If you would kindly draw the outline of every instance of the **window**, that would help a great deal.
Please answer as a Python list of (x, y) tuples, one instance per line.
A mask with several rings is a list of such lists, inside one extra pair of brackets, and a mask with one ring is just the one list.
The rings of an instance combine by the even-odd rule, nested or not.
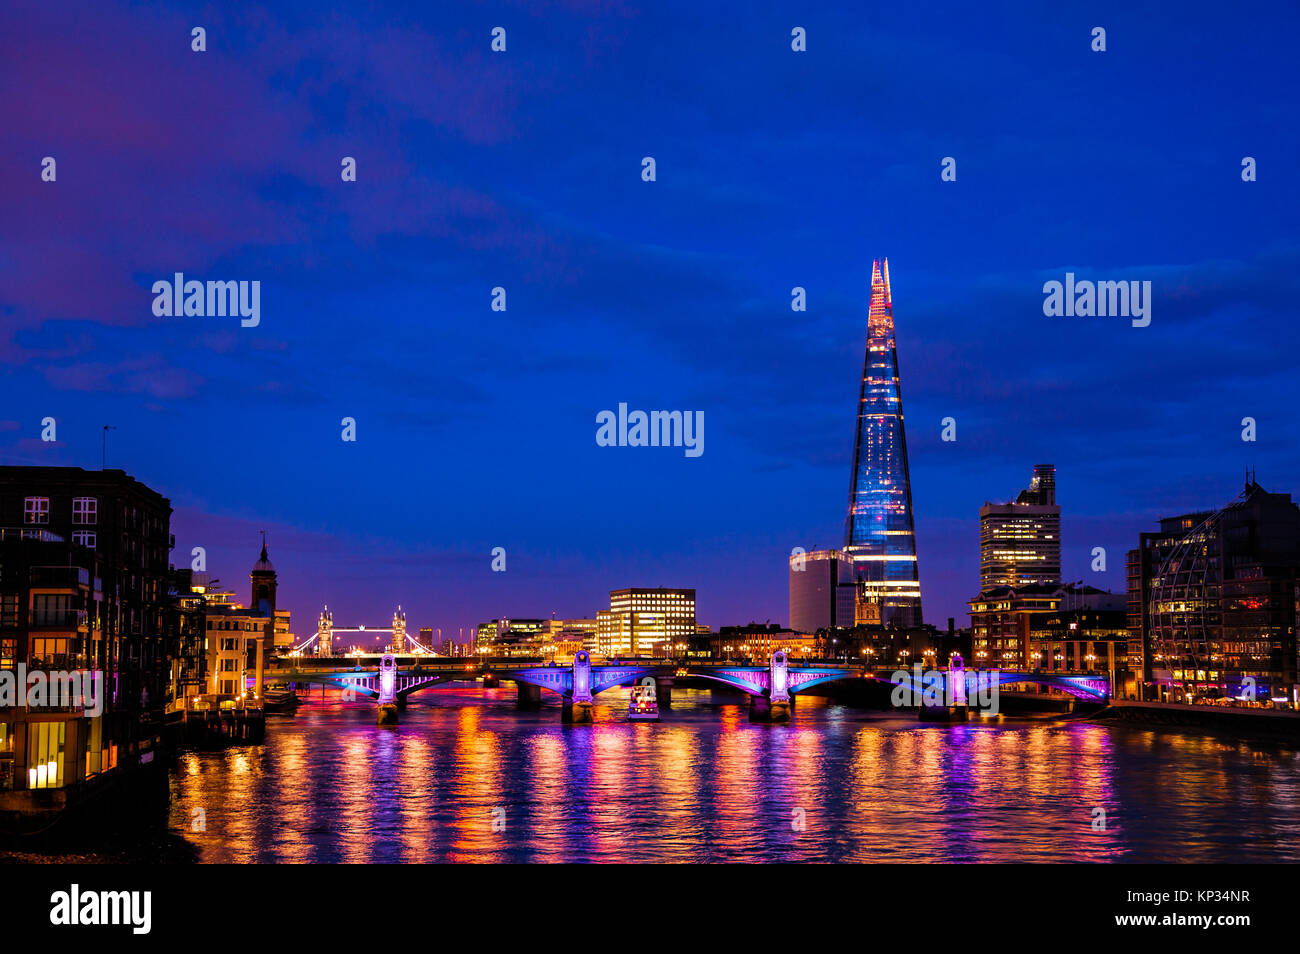
[(62, 637), (32, 637), (31, 642), (31, 650), (28, 661), (31, 668), (54, 668), (66, 665), (69, 661), (67, 657), (70, 649), (69, 639)]
[(63, 763), (66, 723), (61, 722), (38, 722), (29, 724), (28, 753), (28, 789), (61, 787), (63, 783)]
[(96, 533), (92, 531), (73, 531), (72, 538), (73, 543), (79, 545), (92, 549), (96, 548), (97, 537)]
[(59, 626), (68, 625), (72, 617), (72, 598), (67, 595), (45, 594), (32, 594), (32, 625), (36, 627)]
[(25, 497), (24, 502), (24, 524), (49, 524), (49, 497)]
[(91, 777), (107, 769), (108, 754), (103, 745), (103, 716), (88, 720), (90, 729), (86, 747), (86, 776)]
[(0, 594), (0, 628), (12, 628), (18, 626), (18, 594)]
[(73, 524), (82, 525), (94, 525), (97, 521), (97, 498), (89, 497), (75, 497), (73, 501)]

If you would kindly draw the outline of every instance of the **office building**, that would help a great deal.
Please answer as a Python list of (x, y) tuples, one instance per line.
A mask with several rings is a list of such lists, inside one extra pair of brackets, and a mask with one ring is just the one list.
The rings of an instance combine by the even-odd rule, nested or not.
[(721, 626), (717, 633), (701, 634), (696, 637), (707, 646), (708, 656), (715, 659), (767, 664), (775, 651), (784, 651), (789, 659), (808, 659), (817, 656), (819, 644), (816, 635), (780, 627), (776, 624), (751, 623), (743, 626)]
[(1140, 534), (1138, 549), (1128, 552), (1128, 624), (1133, 665), (1143, 674), (1143, 696), (1185, 702), (1228, 697), (1259, 702), (1297, 700), (1297, 584), (1300, 571), (1300, 510), (1288, 494), (1267, 492), (1251, 478), (1239, 498), (1218, 511), (1202, 511), (1161, 519), (1159, 532)]
[(695, 589), (651, 588), (630, 588), (610, 592), (610, 609), (597, 613), (597, 649), (602, 656), (669, 656), (685, 654), (696, 631)]
[(1029, 584), (1058, 584), (1061, 580), (1060, 512), (1055, 495), (1055, 467), (1049, 464), (1035, 465), (1031, 486), (1020, 493), (1015, 501), (1002, 504), (985, 503), (980, 511), (981, 591), (1000, 586), (1019, 587)]
[[(1125, 596), (1087, 586), (1035, 583), (1018, 587), (998, 586), (985, 590), (969, 602), (971, 619), (971, 658), (968, 663), (979, 669), (994, 668), (1022, 670), (1041, 668), (1045, 650), (1035, 645), (1035, 633), (1056, 633), (1045, 620), (1069, 612), (1094, 611), (1125, 612)], [(1118, 615), (1096, 623), (1118, 622)]]
[(854, 625), (855, 591), (852, 559), (842, 550), (818, 550), (813, 552), (792, 554), (789, 560), (788, 576), (790, 628), (798, 632), (813, 633), (821, 629)]
[(1074, 673), (1093, 672), (1107, 675), (1112, 695), (1128, 697), (1133, 691), (1133, 680), (1128, 665), (1127, 647), (1128, 635), (1123, 595), (1106, 593), (1096, 600), (1079, 600), (1092, 606), (1074, 606), (1068, 595), (1055, 612), (1030, 614), (1029, 653), (1030, 668)]
[(550, 621), (538, 618), (502, 618), (480, 623), (476, 629), (476, 652), (492, 655), (523, 656), (539, 654), (545, 639), (547, 627)]

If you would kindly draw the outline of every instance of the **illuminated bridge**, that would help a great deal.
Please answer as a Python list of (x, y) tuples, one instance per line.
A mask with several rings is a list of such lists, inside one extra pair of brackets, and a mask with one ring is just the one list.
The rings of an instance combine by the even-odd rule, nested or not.
[(322, 684), (378, 702), (381, 722), (395, 722), (411, 693), (442, 684), (484, 678), (489, 685), (504, 679), (516, 683), (521, 708), (540, 704), (543, 689), (560, 696), (564, 721), (579, 723), (591, 722), (594, 697), (604, 690), (650, 680), (656, 684), (661, 703), (667, 703), (675, 678), (708, 680), (744, 692), (751, 699), (751, 718), (757, 721), (787, 722), (794, 695), (819, 685), (842, 680), (875, 680), (903, 687), (918, 698), (941, 700), (940, 704), (961, 706), (1000, 685), (1032, 683), (1058, 689), (1080, 699), (1105, 702), (1111, 691), (1105, 675), (963, 669), (959, 656), (948, 669), (925, 672), (918, 665), (912, 670), (871, 671), (864, 667), (833, 663), (791, 665), (784, 652), (773, 653), (767, 665), (749, 665), (715, 661), (644, 660), (620, 663), (592, 664), (588, 653), (580, 650), (569, 667), (528, 660), (477, 660), (453, 657), (403, 656), (389, 653), (379, 657), (290, 657), (274, 661), (267, 677), (278, 682)]

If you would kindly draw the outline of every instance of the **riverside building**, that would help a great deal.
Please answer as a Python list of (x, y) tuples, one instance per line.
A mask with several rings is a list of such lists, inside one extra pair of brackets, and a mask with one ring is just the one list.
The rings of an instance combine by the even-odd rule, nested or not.
[[(23, 697), (0, 700), (0, 825), (21, 829), (105, 789), (122, 786), (159, 767), (164, 720), (180, 684), (173, 676), (171, 660), (178, 652), (169, 596), (174, 584), (169, 566), (171, 506), (165, 497), (120, 470), (89, 471), (70, 467), (0, 467), (0, 669), (12, 672), (20, 665), (49, 679), (72, 673), (102, 679), (102, 699), (64, 698), (33, 706)], [(41, 790), (57, 790), (53, 797), (35, 797)]]

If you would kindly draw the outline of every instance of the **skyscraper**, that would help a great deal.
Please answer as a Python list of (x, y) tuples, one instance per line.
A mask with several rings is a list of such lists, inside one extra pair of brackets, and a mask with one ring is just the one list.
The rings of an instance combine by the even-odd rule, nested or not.
[(1055, 499), (1055, 467), (1049, 464), (1035, 465), (1030, 487), (1020, 493), (1015, 501), (1003, 504), (985, 503), (980, 510), (981, 592), (1000, 586), (1019, 587), (1028, 584), (1056, 584), (1061, 582), (1060, 511)]
[(855, 620), (853, 576), (851, 560), (841, 550), (816, 550), (811, 552), (792, 554), (789, 559), (789, 609), (790, 629), (800, 633), (814, 633), (821, 629), (836, 627), (851, 627)]
[(879, 605), (881, 622), (906, 627), (921, 625), (922, 615), (910, 486), (887, 260), (873, 262), (866, 348), (858, 410), (844, 548), (852, 560), (861, 599)]

